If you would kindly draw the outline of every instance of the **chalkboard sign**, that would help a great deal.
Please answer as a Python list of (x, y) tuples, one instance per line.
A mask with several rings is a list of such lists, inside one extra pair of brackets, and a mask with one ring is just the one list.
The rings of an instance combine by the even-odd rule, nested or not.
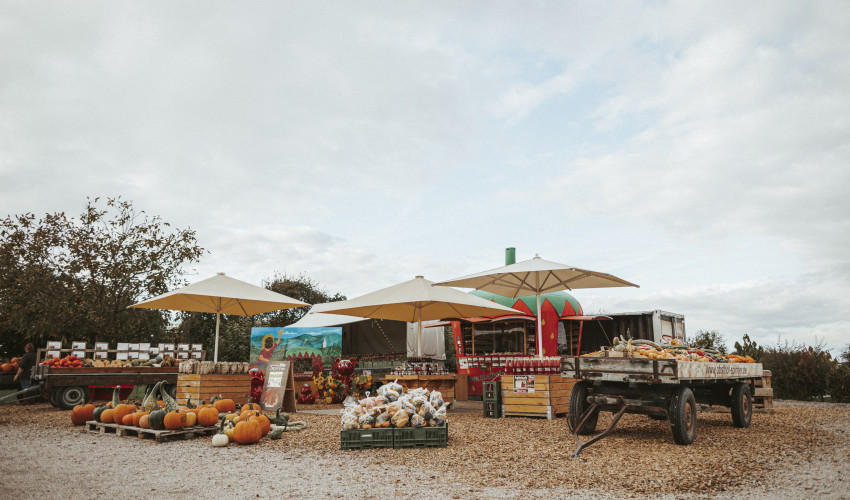
[(275, 411), (279, 408), (287, 412), (296, 412), (294, 380), (291, 361), (273, 361), (268, 363), (265, 374), (264, 390), (261, 399), (261, 404), (265, 411)]

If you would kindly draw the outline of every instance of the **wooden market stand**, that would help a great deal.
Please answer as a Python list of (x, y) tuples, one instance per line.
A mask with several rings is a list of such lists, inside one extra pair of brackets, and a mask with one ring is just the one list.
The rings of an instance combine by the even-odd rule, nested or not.
[(246, 402), (250, 397), (252, 374), (198, 374), (178, 373), (177, 379), (176, 398), (179, 404), (184, 405), (189, 396), (195, 404), (202, 400), (208, 403), (212, 396), (216, 395), (242, 403)]

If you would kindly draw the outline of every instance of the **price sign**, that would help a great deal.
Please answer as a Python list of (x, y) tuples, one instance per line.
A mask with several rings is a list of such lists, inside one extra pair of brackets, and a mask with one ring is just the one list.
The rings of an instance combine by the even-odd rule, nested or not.
[(275, 411), (280, 408), (288, 412), (295, 412), (295, 392), (292, 365), (290, 361), (274, 361), (268, 363), (265, 374), (264, 390), (261, 399), (261, 404), (265, 411)]

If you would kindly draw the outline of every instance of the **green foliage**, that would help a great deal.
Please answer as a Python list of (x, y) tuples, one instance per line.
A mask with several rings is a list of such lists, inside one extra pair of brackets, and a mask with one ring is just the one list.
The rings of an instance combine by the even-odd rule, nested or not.
[(196, 244), (195, 231), (174, 229), (158, 217), (136, 210), (131, 202), (112, 197), (103, 202), (90, 198), (78, 219), (70, 218), (63, 213), (45, 214), (41, 219), (30, 213), (10, 216), (0, 220), (0, 350), (5, 354), (20, 353), (24, 344), (30, 341), (41, 347), (48, 340), (72, 341), (160, 341), (165, 331), (168, 318), (166, 312), (151, 310), (126, 310), (128, 306), (141, 299), (161, 294), (180, 282), (184, 263), (198, 261), (204, 250)]
[(698, 330), (693, 340), (689, 344), (693, 346), (697, 346), (701, 348), (710, 348), (717, 349), (720, 353), (725, 354), (727, 353), (724, 335), (715, 330), (705, 331), (707, 330)]
[[(312, 305), (321, 303), (345, 300), (345, 296), (339, 293), (332, 295), (320, 287), (319, 283), (304, 275), (292, 276), (276, 274), (274, 278), (264, 282), (264, 287), (270, 290), (302, 301)], [(260, 317), (263, 326), (276, 327), (283, 327), (288, 326), (302, 318), (309, 311), (309, 307), (299, 307), (265, 314)]]
[(806, 346), (786, 342), (784, 345), (779, 343), (775, 346), (764, 349), (760, 362), (766, 370), (771, 370), (774, 396), (779, 399), (808, 400), (818, 399), (822, 400), (827, 393), (827, 386), (831, 373), (837, 366), (837, 362), (833, 360), (829, 352), (824, 350), (822, 345)]
[(850, 402), (850, 345), (847, 345), (840, 356), (842, 363), (836, 365), (830, 374), (827, 386), (829, 394), (834, 402)]
[(446, 369), (452, 372), (456, 372), (457, 370), (455, 346), (454, 345), (454, 339), (451, 326), (445, 326), (444, 330), (445, 360), (445, 365)]
[(756, 342), (752, 341), (746, 333), (742, 338), (743, 344), (736, 342), (734, 345), (736, 353), (741, 356), (750, 356), (757, 362), (761, 362), (764, 352), (764, 348), (759, 346)]

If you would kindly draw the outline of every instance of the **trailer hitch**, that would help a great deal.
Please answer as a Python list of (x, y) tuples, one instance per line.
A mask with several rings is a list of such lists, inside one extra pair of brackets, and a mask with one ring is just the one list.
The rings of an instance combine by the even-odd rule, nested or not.
[[(587, 398), (592, 404), (584, 413), (580, 422), (575, 428), (573, 436), (577, 446), (575, 452), (571, 455), (571, 459), (577, 458), (581, 450), (600, 440), (612, 432), (619, 420), (626, 411), (627, 407), (625, 400), (621, 397), (594, 396)], [(606, 429), (599, 434), (583, 442), (579, 439), (579, 431), (590, 417), (602, 404), (607, 405), (616, 405), (619, 409), (612, 421)]]
[[(11, 404), (16, 402), (40, 398), (42, 387), (40, 384), (36, 384), (29, 387), (29, 388), (18, 391), (0, 398), (0, 404)], [(21, 397), (25, 394), (29, 394), (25, 397)]]

